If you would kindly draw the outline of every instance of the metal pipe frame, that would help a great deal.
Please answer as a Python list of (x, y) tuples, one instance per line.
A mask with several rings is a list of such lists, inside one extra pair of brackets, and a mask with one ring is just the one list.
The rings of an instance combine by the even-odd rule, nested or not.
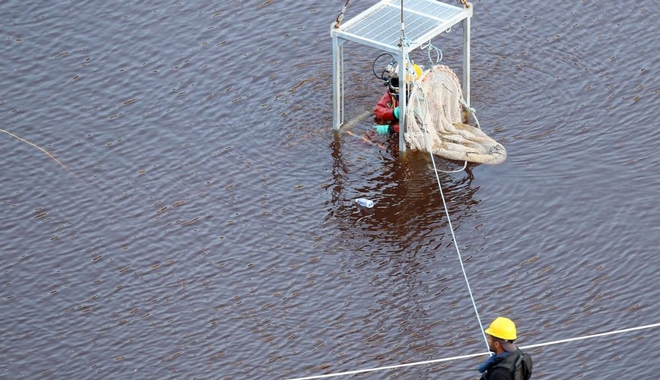
[(334, 22), (331, 27), (331, 33), (333, 45), (333, 130), (339, 130), (344, 122), (344, 79), (343, 56), (343, 46), (346, 40), (339, 38), (336, 31), (335, 24)]
[[(339, 130), (344, 123), (345, 113), (344, 93), (345, 83), (343, 61), (343, 46), (348, 39), (369, 46), (378, 48), (394, 55), (399, 67), (400, 86), (400, 94), (405, 94), (399, 100), (400, 117), (399, 122), (399, 152), (406, 152), (405, 140), (407, 101), (406, 64), (405, 59), (411, 51), (423, 44), (416, 40), (410, 47), (403, 44), (396, 49), (390, 46), (363, 39), (360, 37), (343, 32), (336, 26), (336, 22), (331, 24), (331, 32), (333, 51), (333, 130)], [(473, 5), (468, 2), (469, 6), (465, 8), (463, 14), (447, 21), (451, 25), (462, 20), (463, 30), (463, 97), (467, 105), (470, 106), (470, 72), (471, 68), (470, 63), (471, 17), (473, 13)], [(428, 34), (428, 40), (442, 32), (433, 29), (433, 35)], [(377, 4), (364, 13), (370, 12), (377, 8), (380, 4)], [(350, 20), (345, 25), (359, 20)]]

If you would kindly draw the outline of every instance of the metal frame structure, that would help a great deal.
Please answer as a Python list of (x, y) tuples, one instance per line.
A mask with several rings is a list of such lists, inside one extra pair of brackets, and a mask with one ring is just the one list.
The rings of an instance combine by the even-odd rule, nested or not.
[[(392, 54), (399, 65), (399, 78), (405, 78), (406, 60), (410, 52), (429, 42), (435, 37), (461, 22), (463, 23), (463, 94), (466, 104), (470, 105), (470, 22), (473, 12), (472, 4), (466, 2), (464, 7), (453, 6), (434, 0), (380, 0), (378, 3), (342, 24), (340, 19), (331, 25), (331, 35), (333, 42), (333, 129), (339, 130), (344, 123), (344, 85), (343, 46), (346, 41), (351, 41), (376, 48)], [(400, 98), (400, 120), (399, 145), (400, 151), (405, 151), (405, 134), (406, 96)], [(401, 80), (399, 93), (406, 94), (406, 80)]]

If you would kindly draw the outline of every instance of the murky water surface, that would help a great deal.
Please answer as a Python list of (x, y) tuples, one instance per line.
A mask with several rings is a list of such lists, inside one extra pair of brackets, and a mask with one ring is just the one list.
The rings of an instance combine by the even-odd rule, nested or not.
[[(345, 2), (299, 0), (130, 2), (9, 0), (0, 3), (0, 112), (3, 130), (17, 136), (0, 133), (0, 379), (284, 379), (443, 358), (485, 351), (429, 157), (417, 152), (400, 157), (384, 137), (374, 135), (369, 119), (351, 128), (354, 135), (332, 132), (332, 54), (329, 27)], [(502, 313), (517, 321), (521, 346), (660, 323), (660, 266), (657, 260), (660, 218), (656, 203), (660, 179), (658, 101), (659, 1), (476, 1), (472, 27), (472, 101), (483, 129), (507, 148), (508, 160), (499, 166), (472, 166), (469, 171), (439, 176), (468, 277), (483, 323)], [(660, 371), (657, 355), (660, 339), (658, 328), (534, 349), (535, 378), (557, 379), (650, 377)], [(374, 105), (384, 89), (370, 71), (378, 51), (349, 42), (345, 51), (348, 74), (347, 112), (350, 119)], [(362, 379), (470, 379), (483, 357), (353, 376)], [(433, 40), (443, 51), (444, 63), (461, 72), (462, 27)], [(373, 210), (359, 210), (351, 201), (360, 195), (376, 201)], [(349, 5), (347, 20), (376, 2), (363, 0)], [(423, 62), (426, 53), (417, 51), (412, 57)], [(442, 169), (459, 165), (440, 160)]]

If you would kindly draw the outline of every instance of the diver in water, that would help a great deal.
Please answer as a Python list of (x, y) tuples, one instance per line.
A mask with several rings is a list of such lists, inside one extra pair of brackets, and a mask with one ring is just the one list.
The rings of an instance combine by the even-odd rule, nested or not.
[(375, 120), (377, 124), (376, 129), (379, 134), (399, 134), (399, 79), (397, 74), (392, 74), (386, 81), (387, 89), (376, 105), (374, 110)]
[[(380, 134), (386, 134), (395, 135), (399, 133), (399, 129), (400, 109), (399, 105), (400, 91), (400, 79), (398, 74), (399, 66), (392, 60), (380, 76), (376, 75), (379, 79), (383, 80), (387, 89), (376, 105), (374, 111), (377, 132)], [(420, 78), (422, 74), (422, 68), (418, 65), (413, 63), (410, 70), (406, 75), (406, 99), (410, 99), (411, 89), (414, 85), (414, 81)]]

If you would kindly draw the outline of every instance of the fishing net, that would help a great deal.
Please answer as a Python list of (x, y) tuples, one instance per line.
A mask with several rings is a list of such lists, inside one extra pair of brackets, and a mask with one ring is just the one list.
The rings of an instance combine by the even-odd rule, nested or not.
[(504, 147), (488, 136), (481, 129), (462, 123), (462, 91), (459, 80), (455, 74), (449, 67), (442, 65), (437, 65), (425, 71), (420, 78), (416, 81), (411, 93), (406, 115), (406, 127), (405, 140), (410, 148), (431, 153), (450, 160), (465, 161), (476, 163), (493, 164), (502, 163), (506, 158), (506, 151)]

